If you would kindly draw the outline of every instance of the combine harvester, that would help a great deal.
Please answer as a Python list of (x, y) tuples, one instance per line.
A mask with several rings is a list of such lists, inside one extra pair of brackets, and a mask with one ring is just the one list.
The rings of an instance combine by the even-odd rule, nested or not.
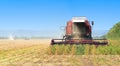
[[(71, 44), (69, 45), (75, 44), (79, 44), (77, 45), (81, 44), (85, 44), (96, 45), (107, 45), (108, 43), (106, 39), (93, 39), (92, 36), (92, 29), (90, 24), (86, 17), (73, 17), (72, 20), (68, 21), (67, 24), (66, 28), (66, 32), (62, 39), (52, 39), (51, 41), (51, 45), (60, 44)], [(93, 20), (91, 24), (92, 24), (93, 27), (94, 23)]]

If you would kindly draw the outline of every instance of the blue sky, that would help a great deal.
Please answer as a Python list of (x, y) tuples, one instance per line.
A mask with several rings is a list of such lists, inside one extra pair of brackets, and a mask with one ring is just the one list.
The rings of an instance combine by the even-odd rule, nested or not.
[(94, 23), (95, 21), (94, 30), (108, 30), (115, 24), (120, 21), (120, 0), (0, 0), (0, 30), (22, 30), (20, 29), (27, 30), (43, 30), (47, 31), (52, 30), (59, 30), (60, 26), (65, 26), (67, 21), (71, 19), (74, 16), (86, 16), (91, 22), (93, 19)]

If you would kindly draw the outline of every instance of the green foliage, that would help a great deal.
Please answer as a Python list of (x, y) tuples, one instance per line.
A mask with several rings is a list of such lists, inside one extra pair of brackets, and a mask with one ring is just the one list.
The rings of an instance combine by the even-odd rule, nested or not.
[(63, 54), (66, 55), (70, 54), (71, 48), (71, 46), (69, 45), (67, 45), (64, 47)]
[(47, 54), (52, 55), (77, 55), (75, 54), (79, 55), (83, 55), (84, 53), (85, 48), (84, 45), (55, 45), (48, 47), (47, 52)]
[(57, 45), (49, 46), (47, 50), (47, 54), (52, 55), (120, 55), (120, 40), (108, 40), (109, 44), (105, 46), (101, 45), (98, 46), (98, 47), (95, 45), (88, 45), (90, 44), (84, 45)]
[(111, 45), (107, 46), (99, 46), (97, 49), (98, 54), (101, 55), (120, 55), (120, 47), (119, 49), (120, 46), (116, 45)]
[(76, 50), (76, 54), (79, 55), (83, 55), (85, 53), (84, 49), (85, 51), (85, 46), (83, 45), (77, 45)]
[(120, 39), (120, 22), (119, 22), (113, 26), (108, 33), (107, 36), (108, 39)]

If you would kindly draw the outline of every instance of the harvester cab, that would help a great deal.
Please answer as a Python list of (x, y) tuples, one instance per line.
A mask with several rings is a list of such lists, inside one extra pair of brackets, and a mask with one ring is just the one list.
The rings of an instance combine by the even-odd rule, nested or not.
[(93, 39), (92, 36), (92, 28), (93, 24), (94, 26), (94, 22), (92, 21), (92, 27), (88, 20), (87, 19), (86, 17), (74, 17), (69, 21), (67, 22), (66, 31), (65, 29), (65, 34), (62, 39), (52, 39), (51, 41), (51, 45), (58, 44), (91, 44), (100, 45), (104, 45), (108, 44), (107, 40), (105, 39)]
[(92, 39), (91, 34), (91, 26), (87, 20), (87, 18), (85, 17), (76, 17), (78, 18), (74, 17), (75, 18), (71, 18), (73, 19), (67, 22), (66, 31), (66, 35), (71, 37), (71, 39)]

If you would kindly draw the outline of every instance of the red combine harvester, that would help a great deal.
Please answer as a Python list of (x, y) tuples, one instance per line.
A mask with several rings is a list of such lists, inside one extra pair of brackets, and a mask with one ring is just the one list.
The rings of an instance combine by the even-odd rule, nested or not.
[[(71, 44), (69, 45), (76, 44), (83, 44), (98, 45), (107, 45), (108, 43), (106, 39), (93, 39), (92, 36), (92, 29), (90, 24), (86, 17), (73, 17), (72, 20), (71, 20), (67, 22), (66, 31), (65, 36), (64, 34), (63, 39), (52, 39), (51, 41), (51, 45), (60, 44)], [(94, 25), (94, 23), (92, 20), (92, 25)]]

